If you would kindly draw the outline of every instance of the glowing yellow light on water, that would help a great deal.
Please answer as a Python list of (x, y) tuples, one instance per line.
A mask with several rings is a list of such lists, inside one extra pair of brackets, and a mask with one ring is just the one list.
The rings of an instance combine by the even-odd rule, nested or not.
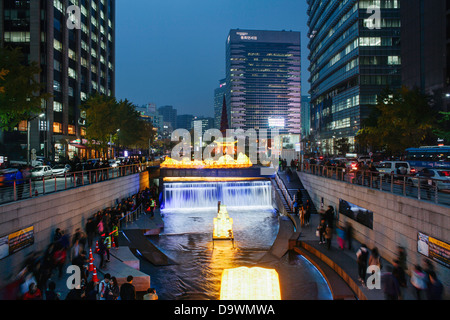
[(214, 226), (213, 237), (214, 239), (218, 239), (222, 238), (225, 239), (229, 239), (233, 238), (233, 230), (232, 232), (233, 219), (229, 217), (227, 210), (225, 205), (221, 205), (220, 210), (217, 217), (215, 218), (214, 219)]
[(230, 269), (226, 269), (223, 271), (222, 278), (220, 296), (220, 300), (281, 300), (281, 294), (278, 273), (273, 269), (266, 269), (258, 267), (249, 268), (245, 267), (239, 267), (241, 268)]

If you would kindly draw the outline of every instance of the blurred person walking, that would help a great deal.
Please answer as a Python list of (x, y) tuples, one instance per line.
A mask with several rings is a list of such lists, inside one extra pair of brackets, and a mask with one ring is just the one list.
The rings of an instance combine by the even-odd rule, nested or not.
[(443, 298), (443, 292), (444, 290), (443, 285), (439, 279), (437, 277), (436, 272), (432, 271), (428, 274), (429, 278), (429, 282), (427, 290), (427, 296), (428, 300), (442, 300)]
[(386, 300), (398, 300), (400, 295), (400, 286), (397, 279), (393, 274), (392, 271), (392, 267), (388, 265), (386, 269), (388, 270), (384, 273), (381, 278), (383, 290), (384, 295)]
[(367, 263), (369, 254), (367, 246), (363, 243), (356, 254), (357, 258), (358, 270), (359, 281), (361, 282), (363, 286), (365, 286), (367, 267)]
[(417, 300), (422, 300), (422, 292), (427, 289), (427, 277), (420, 266), (418, 265), (417, 264), (412, 272), (411, 279), (411, 283), (415, 289), (416, 295)]

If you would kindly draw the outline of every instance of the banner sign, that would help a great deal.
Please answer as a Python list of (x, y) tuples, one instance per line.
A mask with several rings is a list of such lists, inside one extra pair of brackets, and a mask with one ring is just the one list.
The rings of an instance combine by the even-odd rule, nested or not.
[(429, 236), (420, 232), (418, 234), (418, 252), (423, 255), (449, 268), (450, 268), (450, 246), (449, 244)]
[(34, 227), (33, 226), (26, 228), (10, 234), (6, 236), (0, 237), (0, 259), (6, 258), (6, 257), (15, 253), (25, 248), (34, 244)]
[(373, 230), (373, 212), (364, 208), (362, 208), (356, 205), (342, 199), (339, 199), (339, 213), (340, 213), (357, 222)]

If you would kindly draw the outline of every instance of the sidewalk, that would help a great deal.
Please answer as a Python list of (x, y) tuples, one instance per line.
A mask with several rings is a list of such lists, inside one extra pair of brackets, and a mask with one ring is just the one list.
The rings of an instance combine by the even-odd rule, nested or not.
[[(333, 236), (330, 250), (328, 250), (325, 244), (319, 244), (319, 240), (316, 236), (316, 229), (319, 223), (320, 218), (320, 214), (314, 214), (311, 218), (310, 225), (301, 228), (301, 234), (298, 240), (310, 253), (316, 256), (322, 256), (321, 260), (333, 265), (332, 269), (339, 270), (344, 273), (342, 277), (345, 278), (347, 283), (352, 283), (351, 287), (356, 288), (354, 291), (359, 291), (369, 300), (385, 300), (384, 295), (382, 290), (371, 290), (361, 284), (358, 280), (358, 271), (356, 259), (356, 253), (362, 244), (352, 238), (352, 246), (351, 250), (346, 249), (342, 250), (339, 248), (336, 237), (336, 232)], [(413, 289), (408, 276), (406, 276), (407, 280), (407, 288), (402, 289), (404, 300), (415, 300)], [(382, 263), (383, 267), (381, 273), (385, 272), (387, 266), (391, 264), (382, 258)]]
[[(127, 223), (120, 231), (119, 240), (119, 246), (123, 247), (128, 246), (129, 242), (125, 237), (123, 231), (126, 230), (133, 230), (140, 229), (150, 231), (154, 229), (156, 233), (163, 225), (163, 221), (159, 210), (155, 210), (155, 214), (152, 220), (149, 215), (144, 214), (136, 221)], [(55, 270), (49, 281), (54, 281), (56, 284), (56, 290), (60, 295), (60, 300), (65, 300), (66, 297), (70, 290), (67, 287), (67, 281), (70, 275), (66, 273), (67, 267), (71, 265), (69, 258), (68, 258), (63, 269), (63, 274), (61, 278), (58, 277), (58, 272)], [(94, 260), (94, 264), (97, 269), (97, 276), (99, 281), (103, 280), (104, 274), (110, 272), (111, 276), (116, 276), (113, 271), (109, 270), (108, 266), (104, 269), (99, 269), (98, 264), (100, 260), (100, 256), (95, 251), (96, 242), (99, 238), (94, 239), (92, 248), (86, 248), (87, 258), (89, 258), (89, 249), (92, 249)], [(117, 263), (114, 261), (115, 257), (115, 250), (113, 247), (110, 252), (111, 256), (111, 261), (117, 270), (122, 264), (124, 269), (128, 270), (129, 267), (123, 263)], [(89, 281), (93, 275), (91, 271), (88, 276)], [(137, 293), (138, 299), (143, 293)]]
[[(369, 300), (384, 300), (384, 295), (382, 290), (371, 290), (361, 284), (358, 280), (358, 269), (356, 259), (356, 253), (362, 244), (352, 238), (352, 246), (351, 250), (346, 249), (342, 250), (338, 247), (336, 231), (334, 231), (330, 250), (328, 250), (325, 244), (319, 244), (319, 239), (316, 235), (316, 230), (320, 220), (320, 216), (315, 209), (311, 214), (310, 225), (308, 226), (300, 227), (299, 219), (296, 215), (293, 217), (300, 229), (300, 236), (297, 240), (298, 245), (296, 253), (306, 252), (314, 258), (318, 258), (329, 266), (338, 274), (349, 284), (351, 288)], [(277, 172), (284, 183), (291, 196), (294, 197), (299, 188), (303, 194), (303, 202), (310, 198), (307, 191), (304, 188), (296, 173), (289, 180), (285, 172)], [(402, 288), (403, 300), (415, 300), (414, 289), (410, 283), (410, 279), (407, 275), (407, 288)], [(385, 272), (386, 267), (391, 264), (382, 258), (382, 262), (383, 268), (381, 272)]]

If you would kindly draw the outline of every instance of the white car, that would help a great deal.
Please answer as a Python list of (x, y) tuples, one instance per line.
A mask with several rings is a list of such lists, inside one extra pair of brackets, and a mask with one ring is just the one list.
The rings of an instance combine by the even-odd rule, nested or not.
[(108, 159), (108, 164), (111, 168), (115, 168), (118, 167), (118, 163), (121, 163), (116, 160), (111, 160), (113, 159), (109, 160)]
[(42, 166), (40, 166), (36, 167), (31, 170), (31, 178), (34, 179), (40, 179), (44, 178), (51, 177), (53, 176), (53, 172), (51, 167), (46, 165)]
[(370, 163), (372, 159), (370, 156), (362, 156), (358, 157), (357, 161), (359, 162), (363, 162), (367, 164), (371, 164)]
[(446, 169), (436, 168), (425, 168), (420, 171), (412, 178), (408, 180), (414, 187), (418, 186), (420, 179), (421, 187), (430, 185), (432, 186), (436, 185), (438, 190), (450, 190), (450, 168)]
[(64, 174), (70, 172), (71, 168), (71, 166), (67, 164), (66, 165), (62, 164), (56, 164), (52, 169), (52, 173), (57, 176), (64, 176)]
[(409, 163), (405, 161), (382, 161), (377, 167), (377, 169), (380, 174), (381, 177), (385, 176), (389, 176), (393, 175), (395, 177), (399, 176), (410, 175), (411, 171), (411, 168)]

